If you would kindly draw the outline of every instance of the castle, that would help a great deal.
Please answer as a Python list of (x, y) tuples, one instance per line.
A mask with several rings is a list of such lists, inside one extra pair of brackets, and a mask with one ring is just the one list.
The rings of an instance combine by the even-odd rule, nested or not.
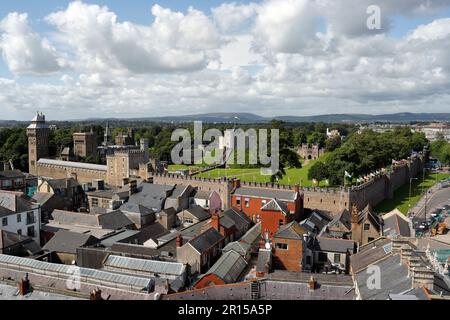
[(297, 152), (300, 157), (305, 160), (317, 160), (324, 152), (323, 148), (320, 148), (318, 144), (313, 144), (311, 147), (308, 143), (303, 143), (302, 145), (298, 147)]
[(63, 178), (73, 177), (81, 183), (90, 183), (94, 180), (102, 180), (111, 186), (122, 186), (124, 182), (131, 178), (139, 178), (147, 181), (155, 172), (164, 172), (164, 166), (155, 159), (151, 159), (148, 150), (149, 144), (147, 139), (141, 139), (140, 144), (140, 148), (123, 150), (117, 151), (107, 156), (107, 165), (100, 165), (77, 162), (57, 160), (49, 158), (49, 145), (50, 129), (46, 122), (45, 117), (42, 113), (38, 113), (27, 128), (29, 160), (29, 173), (36, 176), (58, 179)]

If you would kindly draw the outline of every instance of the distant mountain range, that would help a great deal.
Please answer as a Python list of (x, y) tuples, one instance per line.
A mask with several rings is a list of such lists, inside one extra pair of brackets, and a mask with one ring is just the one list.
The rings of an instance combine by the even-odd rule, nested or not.
[[(177, 116), (152, 117), (132, 118), (94, 118), (79, 120), (71, 120), (77, 122), (103, 122), (108, 121), (153, 122), (175, 123), (199, 121), (207, 123), (265, 123), (275, 119), (281, 120), (287, 122), (314, 122), (337, 123), (341, 122), (356, 123), (372, 123), (376, 122), (383, 123), (403, 123), (418, 122), (441, 121), (450, 121), (450, 113), (402, 113), (375, 115), (365, 114), (337, 114), (304, 116), (287, 116), (265, 117), (249, 113), (205, 113), (203, 114)], [(16, 121), (0, 120), (0, 126), (14, 126), (24, 122)], [(53, 121), (56, 122), (70, 122), (69, 121)]]

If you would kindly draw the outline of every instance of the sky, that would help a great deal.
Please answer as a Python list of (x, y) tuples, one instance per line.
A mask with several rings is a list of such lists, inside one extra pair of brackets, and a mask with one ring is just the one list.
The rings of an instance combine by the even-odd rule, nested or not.
[(22, 0), (12, 1), (0, 0), (0, 120), (30, 120), (39, 109), (51, 120), (81, 119), (95, 117), (145, 117), (220, 112), (249, 112), (264, 116), (345, 113), (450, 112), (450, 0), (280, 0), (242, 1), (204, 0), (200, 1), (164, 0), (156, 1), (136, 0), (42, 1)]

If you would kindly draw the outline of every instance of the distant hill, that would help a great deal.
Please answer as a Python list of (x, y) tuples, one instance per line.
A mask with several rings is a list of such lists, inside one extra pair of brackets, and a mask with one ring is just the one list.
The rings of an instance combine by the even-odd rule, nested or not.
[[(207, 123), (266, 123), (274, 119), (281, 120), (287, 122), (295, 122), (299, 123), (312, 122), (337, 123), (343, 122), (354, 123), (371, 123), (375, 122), (404, 123), (419, 122), (442, 121), (450, 121), (450, 113), (402, 113), (375, 115), (367, 114), (337, 114), (304, 116), (286, 116), (264, 117), (250, 113), (230, 112), (232, 113), (209, 113), (189, 115), (154, 117), (128, 118), (95, 118), (60, 121), (50, 121), (54, 123), (85, 122), (93, 123), (109, 121), (114, 123), (121, 122), (151, 122), (178, 123), (200, 121)], [(8, 120), (0, 120), (0, 127), (6, 127), (17, 126), (28, 122)]]

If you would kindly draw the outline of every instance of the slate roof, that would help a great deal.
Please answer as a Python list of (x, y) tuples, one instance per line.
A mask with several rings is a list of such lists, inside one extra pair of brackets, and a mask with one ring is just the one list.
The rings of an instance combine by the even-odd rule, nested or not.
[(321, 231), (331, 220), (331, 218), (321, 212), (313, 211), (309, 217), (302, 221), (300, 223), (301, 226), (311, 232), (317, 233)]
[(279, 228), (279, 230), (274, 234), (274, 238), (281, 238), (288, 239), (301, 240), (303, 239), (303, 235), (307, 233), (307, 231), (299, 225), (297, 221), (293, 221)]
[(123, 204), (120, 209), (123, 211), (130, 212), (138, 213), (142, 215), (149, 214), (153, 212), (158, 212), (162, 210), (166, 199), (168, 194), (174, 189), (174, 185), (162, 185), (146, 183), (142, 183), (138, 188), (137, 193), (133, 194), (129, 199), (127, 203)]
[(142, 244), (147, 241), (151, 239), (155, 241), (160, 237), (161, 237), (170, 233), (167, 229), (163, 227), (160, 223), (155, 222), (151, 224), (144, 227), (139, 230), (140, 231), (137, 237), (139, 243)]
[(395, 212), (395, 213), (390, 215), (387, 217), (383, 217), (384, 223), (383, 231), (384, 235), (389, 236), (397, 236), (410, 237), (411, 235), (411, 229), (409, 223), (405, 219), (400, 216), (401, 212), (399, 213)]
[(329, 222), (328, 226), (331, 228), (339, 222), (349, 231), (351, 231), (351, 213), (346, 209), (345, 209), (341, 211), (335, 216), (334, 216), (333, 220)]
[(5, 171), (0, 171), (0, 179), (10, 179), (21, 178), (25, 178), (25, 174), (23, 173), (19, 170), (7, 170)]
[(43, 248), (48, 251), (52, 251), (56, 252), (76, 254), (76, 249), (80, 247), (88, 245), (92, 245), (98, 243), (98, 239), (90, 235), (80, 233), (76, 233), (64, 230), (60, 230), (47, 242)]
[(41, 192), (36, 192), (32, 197), (33, 201), (34, 200), (41, 205), (43, 205), (55, 195), (51, 193)]
[(15, 213), (19, 213), (32, 210), (38, 207), (38, 205), (32, 202), (31, 199), (26, 196), (21, 192), (4, 191), (0, 190), (0, 217), (3, 216), (10, 215)]
[(119, 210), (99, 214), (71, 212), (60, 210), (54, 210), (51, 215), (53, 219), (50, 224), (54, 225), (55, 223), (63, 225), (83, 226), (114, 230), (120, 229), (126, 227), (133, 225), (133, 222), (130, 220)]
[(264, 205), (262, 206), (261, 210), (266, 211), (280, 211), (287, 215), (289, 214), (289, 210), (286, 203), (278, 199), (275, 198), (273, 199)]
[(359, 214), (358, 219), (358, 223), (360, 224), (367, 220), (369, 220), (373, 225), (376, 229), (379, 232), (382, 228), (383, 224), (383, 220), (378, 214), (373, 211), (371, 206), (368, 204)]
[(198, 206), (196, 205), (184, 210), (185, 211), (189, 212), (192, 216), (196, 217), (199, 221), (205, 220), (211, 217), (211, 214), (206, 210), (200, 206)]
[(389, 294), (398, 294), (406, 291), (412, 288), (412, 278), (408, 276), (408, 267), (401, 263), (401, 256), (400, 253), (389, 255), (385, 258), (376, 262), (376, 266), (379, 267), (381, 278), (381, 285), (379, 289), (377, 288), (368, 287), (368, 283), (371, 283), (368, 278), (373, 277), (373, 273), (368, 272), (365, 268), (355, 274), (355, 278), (361, 299), (366, 300), (385, 300), (389, 298)]
[(285, 201), (293, 201), (297, 199), (297, 194), (295, 191), (287, 190), (272, 189), (256, 188), (244, 187), (240, 187), (235, 189), (233, 193), (234, 195), (243, 196), (262, 198), (268, 199), (272, 199), (276, 198)]
[(26, 252), (30, 255), (33, 255), (42, 251), (41, 247), (30, 237), (3, 230), (0, 229), (0, 250), (6, 250), (17, 245), (21, 245)]
[(206, 251), (215, 245), (215, 244), (224, 239), (224, 236), (215, 229), (214, 228), (210, 228), (204, 232), (196, 237), (190, 240), (189, 244), (200, 253), (202, 253)]
[(212, 267), (208, 270), (207, 274), (214, 274), (223, 280), (227, 283), (233, 283), (238, 281), (242, 273), (247, 266), (247, 262), (240, 254), (233, 250), (230, 250), (222, 255)]
[(348, 253), (353, 254), (355, 251), (355, 242), (351, 240), (337, 239), (333, 238), (321, 237), (316, 237), (314, 243), (314, 249), (318, 251), (328, 252), (341, 253), (345, 254)]
[(224, 211), (223, 215), (234, 221), (234, 223), (236, 226), (237, 230), (241, 231), (244, 230), (248, 230), (249, 227), (252, 223), (251, 219), (244, 213), (241, 211), (233, 208), (227, 209), (229, 210)]
[(258, 256), (256, 266), (256, 272), (266, 272), (268, 271), (266, 267), (266, 265), (269, 265), (270, 267), (272, 260), (272, 255), (271, 250), (264, 249), (260, 249), (258, 253)]
[(193, 196), (194, 198), (198, 199), (209, 200), (213, 191), (197, 190), (196, 190)]
[(392, 253), (392, 242), (390, 241), (387, 242), (383, 241), (379, 245), (367, 247), (359, 252), (355, 254), (350, 257), (350, 261), (352, 272), (358, 272), (363, 269), (372, 264), (384, 258)]

